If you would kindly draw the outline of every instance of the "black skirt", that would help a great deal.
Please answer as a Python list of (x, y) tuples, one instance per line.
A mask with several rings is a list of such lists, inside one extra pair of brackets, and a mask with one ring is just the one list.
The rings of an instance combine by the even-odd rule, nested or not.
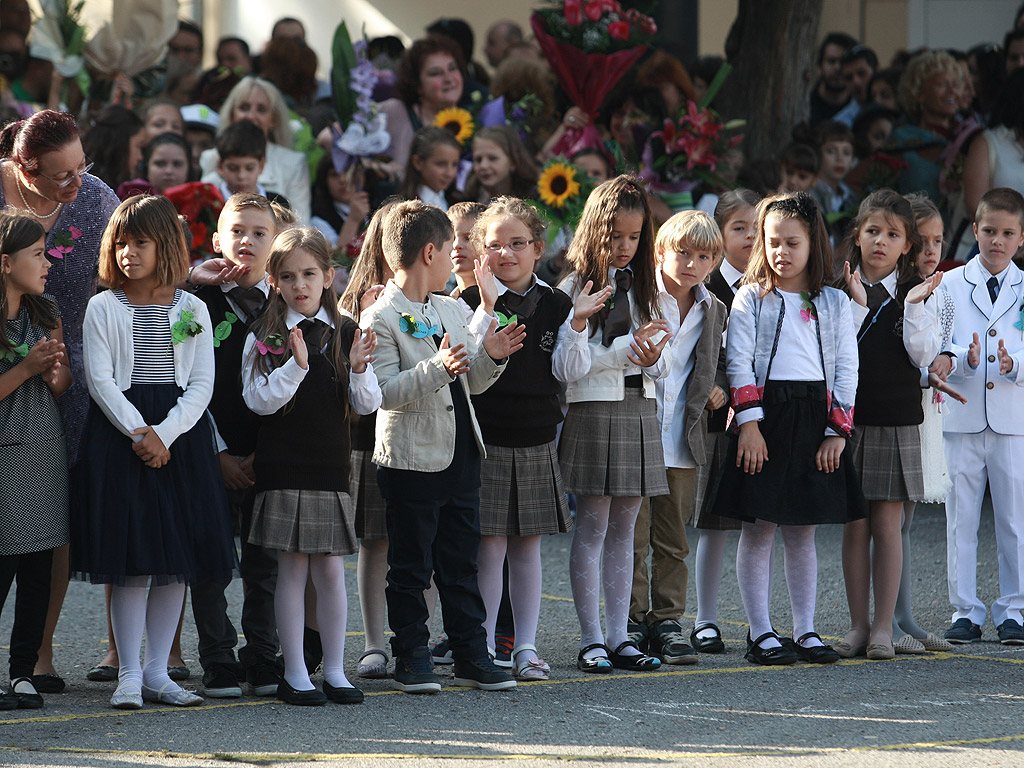
[[(124, 584), (128, 577), (151, 576), (155, 585), (177, 582), (198, 583), (226, 579), (238, 570), (228, 503), (208, 420), (205, 414), (191, 430), (177, 438), (170, 447), (170, 462), (158, 469), (149, 468), (133, 451), (132, 440), (117, 429), (92, 400), (72, 481), (71, 571), (74, 577), (97, 583)], [(174, 384), (135, 385), (122, 394), (137, 408), (147, 424), (160, 424), (183, 392)]]
[(815, 456), (824, 438), (827, 424), (827, 394), (824, 382), (769, 381), (766, 385), (762, 399), (765, 416), (759, 427), (767, 447), (768, 460), (757, 474), (749, 475), (736, 465), (738, 436), (731, 436), (726, 462), (718, 479), (712, 508), (715, 514), (748, 522), (763, 520), (783, 525), (843, 524), (866, 516), (866, 504), (847, 446), (842, 455), (838, 469), (830, 474), (816, 469)]

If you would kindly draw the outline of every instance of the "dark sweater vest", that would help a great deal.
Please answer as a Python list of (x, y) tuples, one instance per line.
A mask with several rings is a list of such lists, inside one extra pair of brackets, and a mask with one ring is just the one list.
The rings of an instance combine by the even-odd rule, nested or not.
[[(349, 378), (347, 370), (338, 375), (331, 361), (328, 348), (327, 354), (310, 354), (308, 371), (291, 402), (272, 415), (261, 417), (254, 466), (257, 492), (275, 489), (319, 490), (349, 492), (350, 449), (348, 391)], [(357, 325), (344, 317), (336, 333), (341, 333), (342, 348), (349, 350)]]
[[(708, 284), (708, 288), (710, 292), (726, 305), (727, 311), (731, 310), (734, 294), (728, 283), (722, 274), (720, 266), (712, 271)], [(708, 433), (725, 432), (729, 408), (728, 404), (709, 414), (707, 428)]]
[(897, 297), (879, 310), (876, 322), (871, 323), (874, 312), (870, 312), (858, 332), (859, 368), (859, 380), (855, 408), (855, 424), (867, 426), (900, 426), (919, 425), (923, 422), (922, 393), (920, 382), (920, 371), (909, 359), (903, 341), (903, 304), (908, 291), (921, 280), (917, 278), (898, 287)]
[[(528, 317), (518, 315), (518, 321), (526, 326), (527, 334), (523, 348), (510, 357), (503, 375), (483, 393), (474, 395), (472, 399), (485, 444), (506, 447), (526, 447), (543, 445), (555, 439), (562, 414), (558, 398), (561, 386), (552, 373), (552, 357), (559, 329), (572, 310), (573, 302), (565, 293), (538, 284), (530, 291), (540, 291), (541, 295), (536, 307)], [(474, 286), (461, 293), (461, 298), (475, 310), (480, 302), (479, 289)], [(508, 315), (502, 294), (496, 304), (496, 310)]]
[[(237, 321), (231, 325), (231, 332), (214, 349), (215, 368), (213, 393), (209, 408), (230, 455), (246, 457), (255, 450), (260, 422), (260, 418), (247, 407), (242, 397), (241, 371), (243, 350), (248, 331), (248, 323), (239, 316)], [(219, 286), (203, 286), (195, 293), (206, 305), (210, 314), (212, 327), (205, 330), (212, 334), (218, 325), (226, 320), (226, 313), (233, 311), (224, 293)]]

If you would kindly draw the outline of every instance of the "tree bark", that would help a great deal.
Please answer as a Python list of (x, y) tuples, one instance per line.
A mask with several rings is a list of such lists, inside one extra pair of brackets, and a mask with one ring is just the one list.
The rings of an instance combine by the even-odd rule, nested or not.
[(809, 118), (809, 92), (815, 80), (817, 34), (824, 0), (739, 0), (738, 12), (726, 43), (726, 52), (733, 71), (713, 106), (726, 118), (743, 118), (747, 120), (743, 149), (748, 160), (772, 158), (790, 141), (793, 127)]

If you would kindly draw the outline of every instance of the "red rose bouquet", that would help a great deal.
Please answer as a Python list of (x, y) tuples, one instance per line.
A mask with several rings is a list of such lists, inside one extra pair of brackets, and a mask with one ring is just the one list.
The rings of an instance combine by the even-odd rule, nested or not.
[(191, 236), (190, 249), (190, 262), (196, 264), (209, 259), (215, 256), (212, 243), (212, 236), (217, 227), (218, 218), (224, 204), (219, 190), (211, 184), (200, 182), (191, 182), (166, 189), (164, 195), (173, 203), (179, 214), (187, 220)]

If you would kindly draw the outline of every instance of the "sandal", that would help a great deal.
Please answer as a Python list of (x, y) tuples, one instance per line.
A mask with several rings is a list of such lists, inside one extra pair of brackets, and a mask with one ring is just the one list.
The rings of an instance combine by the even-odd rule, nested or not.
[[(587, 646), (581, 649), (578, 656), (577, 665), (580, 670), (591, 673), (610, 673), (613, 667), (608, 655), (608, 651), (607, 647), (600, 643), (596, 643)], [(585, 658), (584, 654), (594, 649), (599, 649), (603, 650), (604, 654), (591, 658)]]
[(629, 646), (639, 652), (639, 648), (631, 641), (627, 640), (616, 647), (609, 655), (609, 659), (614, 668), (632, 671), (652, 671), (658, 669), (661, 665), (661, 659), (641, 653), (635, 655), (622, 655), (621, 651)]
[(747, 639), (748, 646), (745, 657), (750, 662), (766, 666), (783, 665), (795, 664), (800, 658), (796, 651), (787, 648), (780, 642), (780, 646), (769, 648), (762, 648), (759, 643), (769, 638), (779, 639), (778, 635), (773, 631), (764, 633), (755, 640), (751, 640), (748, 632)]
[[(388, 668), (389, 656), (385, 651), (378, 649), (371, 649), (364, 652), (359, 658), (357, 668), (357, 675), (362, 678), (369, 679), (384, 679), (388, 677), (387, 666)], [(379, 656), (383, 658), (383, 662), (363, 663), (363, 660), (371, 656)]]
[[(512, 654), (515, 670), (515, 675), (517, 679), (525, 681), (545, 680), (549, 679), (550, 665), (537, 655), (537, 648), (533, 645), (525, 644), (515, 648)], [(518, 661), (518, 654), (525, 651), (533, 653), (522, 661)]]

